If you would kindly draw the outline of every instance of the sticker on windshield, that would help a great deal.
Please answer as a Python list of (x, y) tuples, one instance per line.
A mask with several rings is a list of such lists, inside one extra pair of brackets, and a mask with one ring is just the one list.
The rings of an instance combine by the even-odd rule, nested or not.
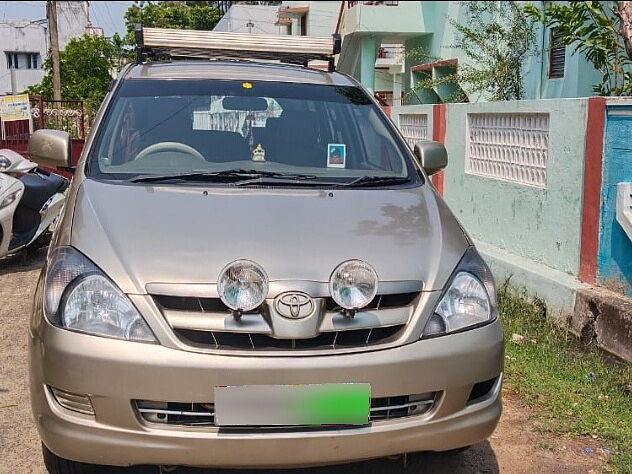
[(346, 160), (346, 144), (328, 144), (327, 155), (327, 167), (340, 168), (345, 168)]

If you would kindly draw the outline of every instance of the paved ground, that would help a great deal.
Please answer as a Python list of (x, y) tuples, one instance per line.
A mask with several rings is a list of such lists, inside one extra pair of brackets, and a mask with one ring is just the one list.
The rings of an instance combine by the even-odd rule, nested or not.
[[(479, 444), (462, 454), (450, 456), (431, 454), (408, 456), (406, 468), (402, 460), (381, 459), (343, 466), (295, 471), (279, 471), (305, 474), (320, 473), (378, 473), (383, 474), (432, 472), (437, 473), (597, 473), (603, 470), (603, 460), (597, 454), (587, 455), (583, 453), (583, 447), (596, 447), (591, 439), (557, 439), (547, 438), (533, 430), (529, 412), (513, 397), (506, 396), (503, 417), (497, 430), (490, 440)], [(41, 460), (39, 440), (30, 414), (27, 384), (27, 327), (33, 291), (43, 260), (43, 252), (27, 261), (21, 256), (0, 259), (0, 474), (45, 473)], [(105, 474), (157, 473), (156, 468), (137, 468), (133, 469), (102, 469), (97, 472)], [(227, 472), (186, 469), (177, 471), (197, 474)], [(228, 471), (243, 474), (247, 471)]]

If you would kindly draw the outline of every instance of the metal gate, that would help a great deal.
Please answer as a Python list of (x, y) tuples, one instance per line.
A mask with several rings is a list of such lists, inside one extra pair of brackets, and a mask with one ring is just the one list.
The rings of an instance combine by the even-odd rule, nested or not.
[(32, 132), (39, 129), (56, 129), (68, 132), (72, 138), (72, 163), (75, 164), (81, 153), (91, 122), (90, 118), (86, 115), (83, 101), (77, 100), (64, 100), (60, 101), (45, 99), (40, 96), (29, 96), (31, 116), (31, 120), (20, 120), (0, 123), (4, 132), (4, 136), (0, 138), (0, 148), (7, 148), (26, 155), (28, 148), (28, 141)]

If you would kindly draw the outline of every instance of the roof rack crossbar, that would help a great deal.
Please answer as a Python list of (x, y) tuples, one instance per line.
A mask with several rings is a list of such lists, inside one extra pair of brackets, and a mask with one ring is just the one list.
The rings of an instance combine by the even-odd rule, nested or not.
[(148, 59), (181, 58), (208, 58), (276, 60), (289, 63), (306, 65), (313, 60), (327, 61), (330, 72), (335, 69), (334, 55), (340, 53), (341, 43), (340, 34), (329, 37), (315, 37), (250, 34), (194, 30), (147, 28), (137, 23), (135, 27), (135, 39), (138, 46), (137, 53), (137, 61), (142, 62)]

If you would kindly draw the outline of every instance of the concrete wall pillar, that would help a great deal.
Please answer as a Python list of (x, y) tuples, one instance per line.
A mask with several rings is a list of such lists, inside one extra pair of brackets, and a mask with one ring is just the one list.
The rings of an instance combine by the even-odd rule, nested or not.
[[(432, 140), (445, 144), (446, 140), (446, 111), (447, 109), (445, 104), (435, 104), (433, 107), (433, 131)], [(445, 171), (442, 171), (432, 176), (431, 179), (435, 187), (440, 195), (444, 196), (444, 189)]]
[(360, 83), (374, 93), (375, 83), (375, 72), (376, 50), (376, 38), (372, 36), (366, 36), (361, 39), (360, 58)]
[(604, 97), (590, 97), (587, 102), (587, 123), (591, 125), (586, 128), (584, 162), (582, 211), (581, 224), (580, 253), (579, 279), (583, 282), (591, 284), (596, 284), (597, 266), (597, 259), (599, 240), (599, 226), (601, 199), (602, 171), (602, 158), (606, 105)]
[(403, 74), (392, 74), (393, 80), (393, 106), (399, 106), (403, 104), (401, 102), (402, 90)]

